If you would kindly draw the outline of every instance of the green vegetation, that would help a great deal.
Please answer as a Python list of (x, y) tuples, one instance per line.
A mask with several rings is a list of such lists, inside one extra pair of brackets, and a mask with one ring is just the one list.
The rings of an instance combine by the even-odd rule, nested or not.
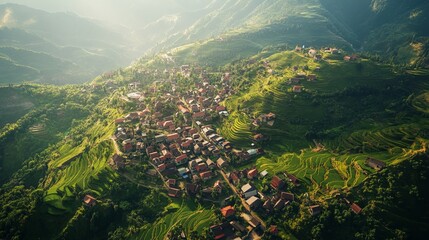
[(186, 235), (188, 235), (192, 232), (196, 231), (196, 232), (201, 234), (205, 228), (209, 227), (209, 226), (216, 218), (212, 209), (206, 209), (200, 206), (196, 206), (193, 202), (183, 200), (185, 201), (179, 202), (174, 202), (166, 207), (166, 211), (169, 212), (175, 211), (173, 213), (169, 213), (151, 225), (145, 226), (137, 238), (140, 239), (165, 239), (168, 233), (174, 229), (178, 227), (184, 230)]

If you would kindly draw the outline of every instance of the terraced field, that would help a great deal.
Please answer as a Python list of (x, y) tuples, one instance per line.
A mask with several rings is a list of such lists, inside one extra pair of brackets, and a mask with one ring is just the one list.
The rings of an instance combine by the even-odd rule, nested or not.
[(251, 121), (250, 119), (246, 114), (242, 113), (235, 113), (230, 115), (228, 119), (224, 121), (223, 127), (219, 129), (219, 133), (223, 136), (227, 138), (229, 140), (237, 144), (240, 144), (245, 145), (247, 141), (249, 144), (251, 139), (252, 135), (252, 134), (250, 130), (250, 125)]
[(209, 226), (216, 218), (214, 214), (213, 210), (200, 207), (194, 207), (192, 206), (184, 200), (178, 207), (177, 211), (173, 213), (168, 214), (157, 221), (148, 228), (142, 230), (137, 239), (167, 239), (167, 235), (173, 228), (178, 226), (182, 226), (184, 230), (187, 235), (193, 231), (201, 233), (204, 228)]
[(415, 109), (426, 114), (429, 114), (429, 92), (424, 92), (413, 99), (412, 104)]
[(257, 160), (257, 167), (261, 170), (268, 170), (269, 173), (274, 174), (287, 172), (293, 174), (303, 181), (306, 185), (311, 186), (310, 191), (315, 195), (320, 194), (329, 194), (332, 190), (346, 188), (350, 188), (355, 186), (362, 182), (366, 176), (363, 171), (370, 171), (364, 163), (367, 156), (361, 154), (347, 155), (338, 155), (326, 152), (322, 153), (318, 153), (307, 150), (303, 150), (300, 154), (292, 153), (287, 153), (277, 158), (272, 159), (266, 157), (262, 157)]
[[(262, 157), (257, 160), (257, 165), (260, 171), (267, 170), (273, 174), (288, 172), (295, 175), (307, 184), (314, 195), (318, 193), (327, 194), (336, 189), (351, 188), (359, 184), (365, 179), (367, 174), (375, 172), (365, 164), (366, 157), (370, 157), (378, 159), (390, 164), (397, 164), (411, 158), (420, 153), (425, 152), (429, 145), (429, 140), (421, 138), (421, 131), (427, 131), (429, 125), (422, 123), (412, 123), (389, 127), (371, 131), (358, 131), (328, 144), (332, 148), (336, 147), (336, 151), (313, 152), (309, 149), (302, 150), (300, 154), (292, 153), (287, 153), (277, 157)], [(351, 152), (358, 152), (354, 154)]]
[(50, 209), (52, 214), (62, 210), (67, 210), (69, 207), (67, 203), (71, 198), (74, 198), (73, 189), (78, 188), (92, 191), (96, 195), (101, 195), (105, 189), (109, 189), (109, 185), (116, 177), (116, 173), (113, 172), (108, 165), (108, 161), (113, 152), (113, 147), (111, 141), (104, 141), (79, 156), (65, 168), (57, 170), (51, 180), (52, 184), (50, 185), (46, 195), (44, 201), (55, 209)]

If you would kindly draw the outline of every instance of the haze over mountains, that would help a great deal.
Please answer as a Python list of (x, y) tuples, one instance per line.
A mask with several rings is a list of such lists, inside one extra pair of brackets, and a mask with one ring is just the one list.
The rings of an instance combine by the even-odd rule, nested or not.
[[(49, 1), (15, 1), (51, 11), (64, 11), (52, 13), (19, 5), (9, 4), (0, 5), (0, 68), (3, 72), (0, 83), (10, 83), (26, 81), (34, 81), (60, 84), (85, 82), (105, 71), (127, 65), (137, 58), (147, 53), (155, 53), (200, 40), (208, 40), (190, 51), (194, 57), (206, 44), (231, 52), (234, 47), (249, 49), (249, 53), (235, 54), (236, 58), (249, 56), (268, 46), (287, 46), (292, 47), (298, 44), (320, 45), (337, 44), (344, 48), (372, 51), (398, 62), (418, 64), (427, 64), (427, 36), (425, 32), (429, 6), (428, 2), (423, 0), (403, 1), (372, 0), (354, 1), (325, 0), (287, 1), (232, 0), (222, 1), (218, 0), (204, 1), (197, 0), (179, 1), (164, 0), (159, 2), (147, 1), (140, 2), (130, 1), (123, 3), (99, 1), (89, 3), (79, 2), (53, 3)], [(216, 46), (224, 43), (211, 43), (209, 39), (231, 41), (230, 47)], [(64, 10), (75, 10), (85, 16), (92, 14), (100, 19), (82, 17)], [(225, 55), (223, 61), (231, 60), (229, 55)], [(403, 53), (398, 58), (398, 52)]]

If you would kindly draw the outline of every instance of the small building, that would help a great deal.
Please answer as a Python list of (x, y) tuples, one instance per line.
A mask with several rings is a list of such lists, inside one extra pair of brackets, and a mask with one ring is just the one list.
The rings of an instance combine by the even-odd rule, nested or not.
[(302, 86), (298, 85), (294, 85), (292, 89), (292, 90), (294, 93), (298, 93), (302, 92)]
[(219, 158), (217, 161), (217, 165), (220, 169), (221, 168), (227, 167), (228, 163), (222, 158)]
[(253, 140), (256, 142), (261, 142), (266, 140), (267, 138), (262, 134), (257, 134), (253, 136)]
[(204, 172), (203, 172), (199, 174), (202, 180), (204, 181), (208, 180), (212, 178), (212, 172), (210, 171), (206, 171)]
[(362, 208), (358, 205), (356, 203), (352, 203), (350, 206), (351, 210), (356, 214), (359, 214), (362, 210)]
[(378, 171), (386, 167), (387, 166), (385, 162), (369, 157), (366, 160), (366, 164), (372, 168)]
[(264, 177), (268, 175), (268, 171), (266, 170), (265, 170), (260, 173), (261, 177)]
[(247, 178), (250, 179), (252, 179), (258, 175), (258, 171), (255, 167), (254, 169), (249, 170), (247, 174)]
[(272, 188), (276, 190), (280, 190), (284, 187), (285, 183), (283, 180), (278, 177), (279, 176), (274, 175), (272, 179), (271, 184), (270, 184)]
[(242, 213), (241, 216), (248, 224), (254, 228), (255, 228), (260, 225), (260, 222), (252, 216), (248, 214), (244, 213)]
[(253, 196), (256, 196), (258, 192), (257, 189), (250, 184), (248, 184), (250, 183), (243, 185), (241, 189), (241, 190), (243, 194), (245, 199), (247, 199)]
[(176, 165), (180, 165), (188, 163), (187, 162), (188, 158), (187, 154), (183, 153), (185, 154), (181, 154), (180, 156), (176, 157), (175, 161)]
[(207, 159), (206, 162), (206, 163), (210, 169), (214, 169), (216, 165), (215, 164), (211, 159)]
[(155, 138), (155, 142), (158, 143), (164, 142), (167, 138), (168, 137), (164, 134), (158, 134), (160, 135), (156, 135)]
[(167, 142), (169, 142), (169, 143), (174, 141), (178, 139), (180, 137), (178, 133), (171, 133), (173, 134), (168, 134), (167, 137)]
[(309, 206), (309, 211), (312, 216), (315, 216), (321, 213), (322, 209), (320, 206), (321, 205), (311, 205), (313, 206)]
[(95, 206), (97, 202), (96, 199), (97, 198), (95, 198), (90, 195), (85, 195), (83, 201), (85, 205), (91, 207)]
[(234, 215), (235, 213), (235, 211), (233, 207), (229, 205), (221, 209), (221, 213), (224, 218), (227, 218)]
[(181, 192), (180, 191), (180, 190), (176, 188), (171, 188), (171, 186), (168, 190), (168, 196), (177, 198), (178, 197), (179, 197)]
[(255, 196), (252, 196), (246, 200), (246, 203), (251, 207), (249, 208), (255, 209), (259, 207), (262, 203), (262, 202), (259, 198)]
[(177, 180), (175, 179), (168, 179), (166, 182), (169, 187), (175, 187), (176, 185)]

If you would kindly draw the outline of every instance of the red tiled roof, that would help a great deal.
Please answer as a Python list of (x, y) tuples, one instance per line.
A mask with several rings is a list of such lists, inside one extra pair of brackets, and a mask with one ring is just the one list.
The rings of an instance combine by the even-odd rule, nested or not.
[(273, 176), (271, 183), (271, 185), (273, 188), (278, 190), (279, 189), (283, 187), (284, 183), (284, 181), (277, 176), (275, 176), (277, 175)]
[(362, 210), (362, 208), (355, 203), (353, 203), (352, 205), (351, 203), (351, 207), (350, 205), (352, 211), (357, 214), (359, 214)]
[(234, 215), (235, 213), (235, 211), (233, 207), (231, 206), (227, 206), (221, 209), (221, 214), (222, 212), (223, 217), (228, 218), (230, 216)]

